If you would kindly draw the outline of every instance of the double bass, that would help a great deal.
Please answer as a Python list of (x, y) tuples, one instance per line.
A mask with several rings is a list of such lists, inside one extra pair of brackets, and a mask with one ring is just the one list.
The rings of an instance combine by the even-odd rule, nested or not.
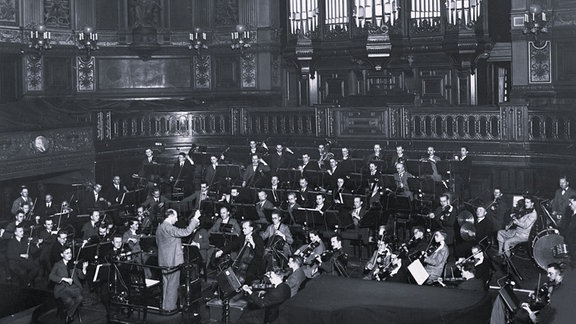
[(252, 248), (250, 243), (246, 240), (237, 257), (234, 261), (231, 266), (239, 281), (243, 284), (246, 280), (247, 270), (253, 260), (255, 256), (254, 249)]

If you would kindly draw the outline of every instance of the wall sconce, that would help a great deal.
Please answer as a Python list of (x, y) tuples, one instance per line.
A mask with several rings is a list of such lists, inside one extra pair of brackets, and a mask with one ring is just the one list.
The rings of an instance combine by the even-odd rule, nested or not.
[(190, 50), (195, 49), (197, 53), (198, 56), (201, 56), (201, 50), (204, 49), (208, 49), (208, 47), (206, 43), (207, 39), (207, 36), (205, 32), (202, 32), (200, 28), (196, 28), (194, 32), (189, 34), (189, 39), (190, 43), (189, 48)]
[(78, 49), (86, 51), (86, 59), (92, 57), (91, 52), (100, 49), (97, 45), (98, 38), (98, 34), (94, 32), (92, 28), (87, 26), (81, 31), (79, 31), (77, 36), (78, 42)]
[(30, 42), (29, 47), (36, 50), (36, 54), (38, 58), (42, 56), (43, 52), (52, 48), (51, 43), (50, 45), (51, 39), (51, 32), (47, 31), (45, 25), (37, 25), (34, 29), (30, 31)]
[(236, 31), (231, 33), (232, 42), (231, 47), (234, 50), (239, 49), (242, 55), (245, 49), (251, 48), (252, 35), (252, 31), (247, 31), (243, 25), (236, 25)]
[(547, 33), (548, 31), (547, 25), (548, 23), (547, 19), (547, 15), (539, 4), (531, 4), (529, 8), (529, 13), (526, 13), (524, 17), (524, 29), (523, 34), (530, 35), (534, 38), (534, 42), (540, 47), (541, 41), (539, 38), (540, 34)]

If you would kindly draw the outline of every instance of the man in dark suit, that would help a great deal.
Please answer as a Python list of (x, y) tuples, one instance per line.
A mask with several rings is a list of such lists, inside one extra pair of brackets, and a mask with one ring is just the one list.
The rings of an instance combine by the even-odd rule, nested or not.
[(279, 179), (280, 178), (276, 175), (275, 175), (271, 177), (270, 195), (269, 193), (268, 197), (269, 199), (273, 204), (273, 205), (277, 207), (281, 205), (285, 200), (285, 194), (284, 192), (280, 190)]
[(220, 180), (215, 178), (216, 174), (216, 170), (219, 162), (218, 163), (218, 159), (215, 155), (211, 155), (213, 156), (210, 156), (210, 164), (204, 168), (204, 182), (211, 186), (216, 183)]
[[(225, 253), (229, 253), (233, 251), (239, 252), (239, 261), (241, 264), (244, 260), (248, 262), (247, 264), (243, 264), (242, 268), (245, 269), (245, 274), (240, 274), (244, 279), (243, 283), (250, 283), (254, 280), (262, 278), (264, 271), (262, 262), (265, 248), (263, 239), (254, 230), (254, 226), (253, 222), (248, 220), (242, 223), (242, 235), (234, 239), (231, 243), (215, 253), (215, 258), (220, 258)], [(243, 258), (247, 254), (254, 255), (248, 263), (249, 258)]]
[(128, 191), (127, 187), (121, 182), (121, 178), (117, 175), (113, 177), (112, 182), (108, 188), (106, 190), (105, 196), (108, 201), (115, 205), (119, 205), (122, 200), (122, 195)]
[(397, 163), (401, 163), (405, 164), (408, 159), (409, 159), (407, 155), (404, 152), (403, 146), (399, 145), (397, 146), (396, 147), (396, 154), (393, 155), (390, 161), (390, 167), (395, 167)]
[(380, 144), (374, 144), (373, 149), (373, 153), (369, 154), (365, 159), (365, 164), (368, 165), (371, 163), (374, 163), (381, 168), (382, 168), (382, 163), (384, 160), (384, 155), (381, 148)]
[(146, 148), (145, 153), (146, 157), (142, 160), (140, 169), (137, 175), (141, 178), (154, 181), (158, 175), (158, 168), (159, 164), (154, 156), (154, 152), (150, 148)]
[(173, 268), (184, 263), (184, 259), (181, 238), (191, 235), (198, 226), (201, 213), (198, 209), (186, 228), (179, 228), (174, 225), (178, 219), (177, 211), (168, 208), (164, 221), (158, 227), (156, 234), (156, 241), (158, 248), (158, 265), (162, 267), (172, 267), (171, 270), (163, 270), (163, 286), (162, 311), (170, 312), (177, 309), (178, 289), (180, 282), (180, 270), (174, 270)]
[(413, 175), (405, 171), (405, 167), (403, 163), (397, 163), (396, 168), (397, 172), (393, 176), (395, 181), (396, 187), (396, 192), (398, 196), (408, 197), (411, 201), (413, 198), (413, 194), (409, 187), (408, 183), (408, 179), (414, 177)]
[(352, 209), (350, 211), (350, 215), (352, 218), (355, 227), (358, 228), (362, 219), (363, 218), (367, 211), (363, 204), (362, 198), (357, 196), (358, 197), (354, 197)]
[(338, 207), (342, 207), (346, 202), (345, 202), (343, 194), (351, 193), (350, 192), (350, 190), (346, 187), (345, 178), (343, 177), (339, 177), (336, 181), (336, 185), (334, 189), (332, 191), (332, 197), (334, 204), (338, 206)]
[(290, 218), (289, 224), (296, 224), (293, 213), (296, 209), (301, 208), (301, 206), (297, 203), (296, 194), (292, 192), (287, 195), (288, 204), (287, 205), (286, 211)]
[(257, 155), (253, 155), (251, 165), (247, 166), (243, 176), (242, 187), (255, 187), (259, 188), (263, 186), (266, 182), (267, 177), (271, 169), (269, 165), (262, 159)]
[(170, 200), (161, 194), (160, 189), (156, 188), (152, 191), (152, 195), (147, 197), (142, 206), (149, 211), (149, 213), (153, 220), (157, 220), (163, 213), (166, 207), (166, 204), (170, 202)]
[(277, 269), (274, 271), (268, 272), (267, 276), (274, 288), (267, 290), (263, 296), (252, 291), (251, 287), (244, 285), (242, 289), (248, 296), (251, 303), (255, 305), (258, 309), (244, 311), (237, 323), (272, 323), (279, 317), (279, 308), (281, 304), (290, 298), (291, 294), (290, 286), (283, 282), (283, 273), (281, 269)]
[(456, 155), (455, 158), (456, 161), (454, 171), (455, 175), (454, 179), (455, 183), (455, 192), (461, 199), (466, 200), (470, 199), (470, 180), (472, 168), (472, 158), (468, 155), (468, 151), (466, 147), (461, 147), (460, 152), (460, 156)]
[(35, 209), (35, 214), (40, 216), (43, 220), (44, 219), (49, 216), (53, 215), (59, 212), (59, 207), (53, 200), (53, 196), (49, 193), (44, 196), (45, 197), (44, 201), (38, 203)]
[(255, 206), (259, 217), (258, 223), (269, 224), (269, 222), (266, 216), (268, 210), (269, 211), (274, 210), (274, 206), (267, 198), (267, 194), (263, 191), (259, 191), (258, 194), (258, 201)]
[(66, 323), (72, 323), (74, 314), (79, 306), (81, 305), (83, 299), (82, 294), (82, 285), (79, 279), (84, 279), (86, 275), (88, 265), (87, 261), (82, 264), (82, 269), (74, 269), (74, 265), (72, 259), (72, 251), (70, 247), (66, 247), (62, 249), (60, 254), (62, 258), (61, 260), (54, 264), (49, 276), (49, 279), (55, 284), (54, 289), (54, 297), (63, 303), (66, 314)]
[(34, 280), (38, 273), (38, 266), (36, 260), (31, 256), (35, 253), (36, 247), (34, 244), (28, 244), (30, 243), (28, 239), (24, 237), (24, 230), (21, 226), (17, 226), (14, 233), (14, 237), (9, 240), (6, 255), (8, 262), (8, 267), (16, 276), (22, 286), (31, 286), (34, 284)]
[(102, 186), (99, 184), (95, 184), (93, 187), (93, 191), (85, 194), (84, 199), (84, 213), (88, 213), (94, 210), (104, 210), (108, 208), (111, 204), (104, 196), (101, 191), (102, 191)]
[(333, 158), (332, 157), (329, 161), (329, 163), (330, 167), (326, 170), (326, 173), (324, 173), (323, 184), (323, 188), (330, 190), (336, 188), (337, 184), (337, 179), (345, 177), (344, 176), (344, 174), (338, 164), (337, 160)]
[(297, 202), (300, 206), (304, 208), (308, 208), (312, 206), (313, 202), (310, 196), (307, 179), (303, 178), (302, 177), (299, 181), (299, 187), (298, 191), (296, 195)]
[(316, 171), (319, 171), (320, 169), (317, 163), (310, 162), (310, 157), (308, 153), (304, 153), (303, 155), (302, 153), (302, 164), (298, 166), (298, 171), (299, 169), (301, 178), (310, 179), (312, 187), (313, 186), (317, 185), (318, 177)]
[(451, 201), (448, 194), (442, 194), (439, 199), (440, 201), (440, 206), (436, 209), (434, 213), (430, 213), (429, 216), (432, 221), (433, 226), (432, 230), (444, 230), (447, 235), (445, 242), (451, 251), (449, 252), (453, 253), (453, 248), (455, 236), (455, 223), (456, 219), (457, 211), (455, 207), (451, 205)]
[(285, 147), (281, 144), (277, 144), (275, 152), (270, 154), (267, 158), (268, 163), (269, 163), (272, 175), (275, 175), (279, 173), (279, 169), (284, 169), (292, 167), (292, 156), (293, 152)]
[(576, 191), (569, 186), (569, 182), (567, 176), (561, 176), (559, 180), (559, 184), (560, 188), (555, 191), (554, 197), (550, 203), (550, 206), (552, 210), (552, 215), (555, 219), (559, 227), (562, 231), (566, 229), (571, 221), (570, 218), (571, 215), (569, 207), (569, 198), (574, 195), (576, 195)]
[(209, 188), (207, 183), (203, 182), (200, 185), (200, 190), (199, 190), (195, 192), (191, 195), (183, 199), (182, 202), (189, 202), (194, 209), (200, 209), (202, 201), (211, 199), (210, 195), (209, 194)]
[(94, 210), (91, 215), (90, 217), (90, 221), (86, 222), (82, 227), (81, 231), (83, 240), (89, 240), (94, 237), (98, 235), (98, 229), (100, 218), (100, 213), (98, 210)]
[(185, 197), (191, 194), (193, 189), (193, 182), (195, 170), (195, 165), (193, 160), (183, 152), (178, 153), (178, 160), (173, 166), (171, 171), (169, 180), (172, 184), (174, 188), (180, 188), (183, 192)]
[(291, 246), (294, 241), (289, 227), (285, 224), (282, 223), (282, 218), (279, 211), (274, 211), (271, 216), (272, 222), (264, 231), (260, 232), (261, 238), (267, 242), (264, 258), (265, 257), (270, 269), (275, 260), (279, 266), (280, 265), (283, 267), (291, 254)]

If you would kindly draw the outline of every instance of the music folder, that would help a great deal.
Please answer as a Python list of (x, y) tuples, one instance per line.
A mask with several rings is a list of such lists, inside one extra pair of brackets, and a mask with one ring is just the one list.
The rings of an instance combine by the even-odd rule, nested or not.
[(428, 272), (427, 272), (419, 259), (414, 260), (409, 266), (408, 264), (408, 269), (411, 274), (417, 283), (418, 285), (422, 285), (428, 278), (429, 276)]

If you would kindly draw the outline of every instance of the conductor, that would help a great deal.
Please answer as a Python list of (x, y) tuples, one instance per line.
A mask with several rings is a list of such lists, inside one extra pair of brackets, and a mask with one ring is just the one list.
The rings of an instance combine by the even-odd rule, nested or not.
[(165, 219), (158, 227), (156, 233), (156, 241), (158, 248), (158, 265), (164, 267), (170, 267), (170, 269), (163, 270), (163, 288), (162, 309), (166, 312), (171, 312), (177, 309), (178, 290), (180, 279), (180, 268), (174, 268), (184, 263), (184, 261), (181, 238), (191, 235), (199, 225), (200, 210), (197, 210), (186, 228), (179, 228), (174, 225), (178, 219), (178, 215), (176, 211), (172, 209), (168, 209), (165, 214)]

